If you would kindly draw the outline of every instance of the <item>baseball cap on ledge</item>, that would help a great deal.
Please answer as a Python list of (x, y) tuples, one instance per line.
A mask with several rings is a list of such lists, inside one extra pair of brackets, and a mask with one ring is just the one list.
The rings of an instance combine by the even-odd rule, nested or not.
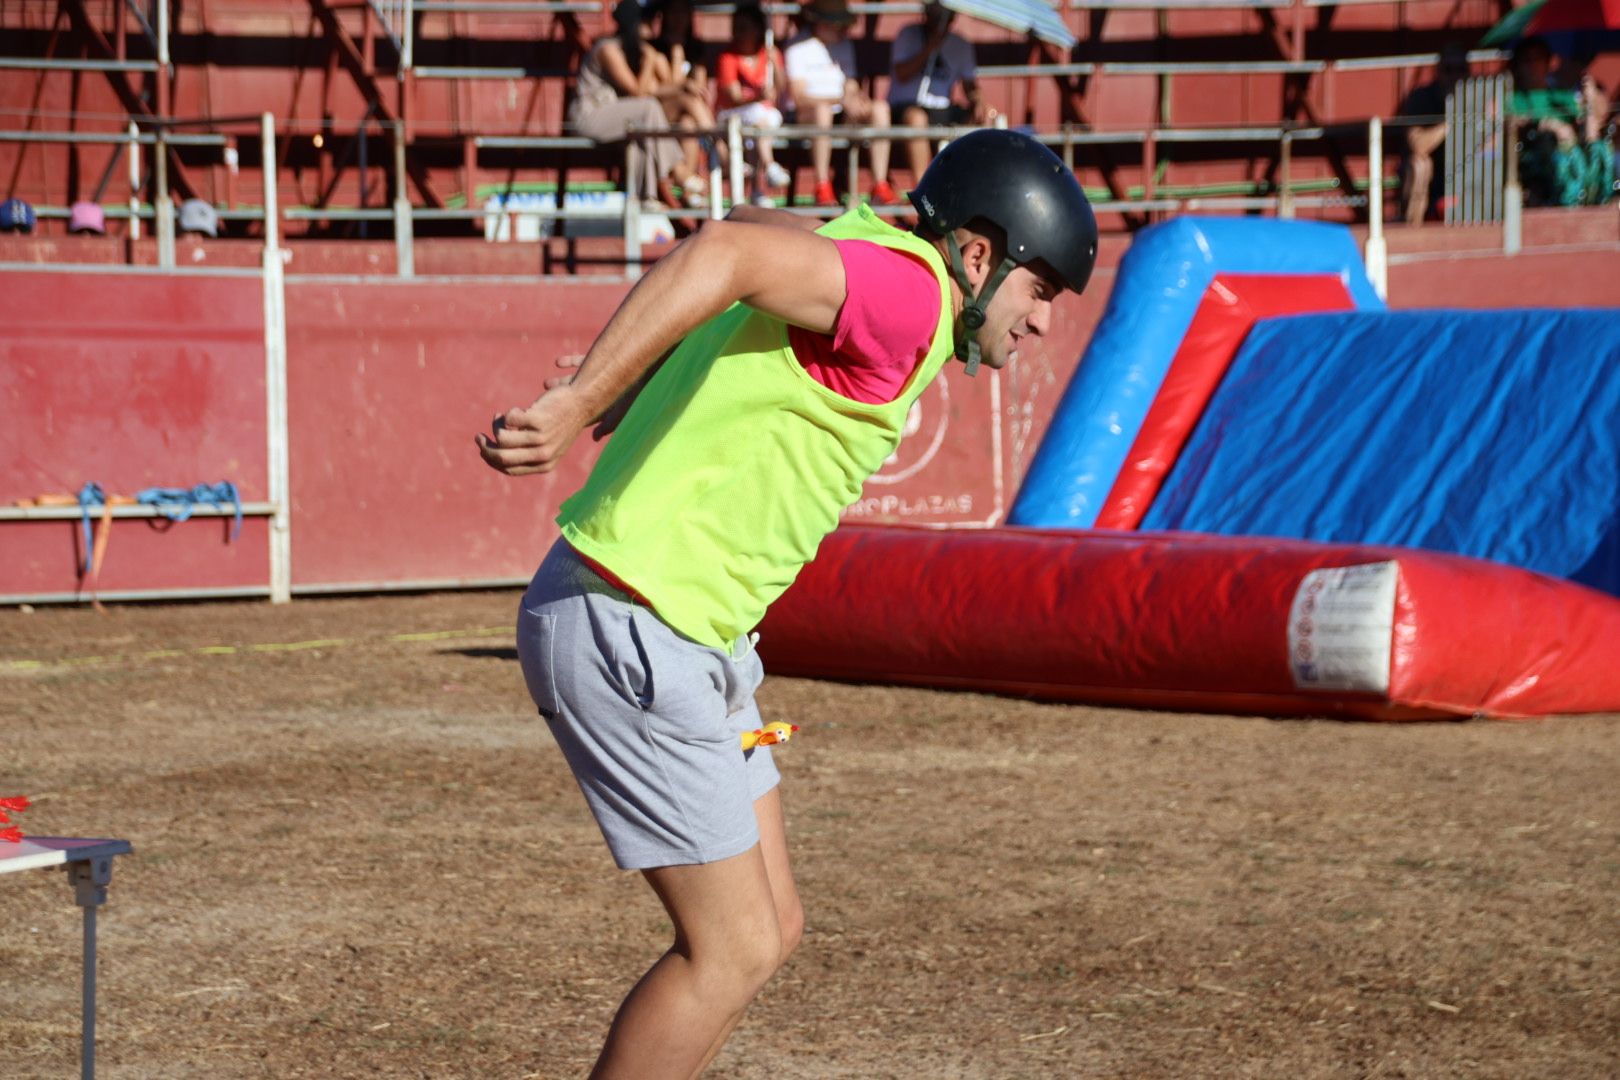
[(184, 201), (179, 209), (178, 222), (179, 228), (185, 232), (198, 233), (213, 238), (218, 238), (218, 213), (212, 205), (202, 199), (192, 198)]
[(24, 233), (33, 233), (36, 223), (36, 215), (32, 206), (24, 200), (12, 197), (0, 204), (0, 231)]

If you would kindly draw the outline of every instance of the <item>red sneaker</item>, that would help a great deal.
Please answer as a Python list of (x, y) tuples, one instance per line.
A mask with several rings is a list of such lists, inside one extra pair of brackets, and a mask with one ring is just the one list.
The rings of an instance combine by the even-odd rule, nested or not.
[(837, 201), (832, 182), (829, 180), (816, 182), (814, 193), (814, 200), (817, 205), (835, 205)]
[(898, 205), (901, 200), (887, 180), (880, 180), (873, 186), (871, 200), (872, 202), (881, 205)]

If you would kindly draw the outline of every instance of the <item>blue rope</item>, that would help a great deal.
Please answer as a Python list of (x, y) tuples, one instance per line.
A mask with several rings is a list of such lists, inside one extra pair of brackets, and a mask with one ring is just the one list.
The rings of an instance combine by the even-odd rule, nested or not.
[[(189, 488), (147, 488), (136, 495), (137, 503), (153, 507), (171, 521), (184, 522), (192, 516), (193, 508), (200, 505), (231, 506), (234, 511), (234, 522), (230, 538), (233, 542), (238, 538), (243, 522), (242, 500), (236, 487), (231, 481), (222, 481), (216, 484), (199, 484)], [(106, 494), (98, 484), (89, 481), (79, 490), (78, 501), (80, 506), (84, 556), (83, 575), (89, 575), (93, 562), (93, 523), (96, 516), (95, 511), (106, 504)]]
[(234, 509), (234, 522), (231, 537), (233, 541), (239, 536), (243, 518), (242, 503), (237, 489), (231, 481), (222, 481), (216, 484), (198, 484), (188, 489), (152, 487), (136, 494), (137, 503), (154, 507), (170, 521), (183, 522), (190, 518), (194, 507), (201, 505), (221, 507), (229, 505)]
[(93, 557), (93, 519), (92, 510), (105, 504), (106, 497), (102, 488), (94, 482), (88, 482), (78, 492), (78, 501), (81, 508), (81, 527), (82, 531), (84, 563), (81, 575), (88, 575), (92, 567)]

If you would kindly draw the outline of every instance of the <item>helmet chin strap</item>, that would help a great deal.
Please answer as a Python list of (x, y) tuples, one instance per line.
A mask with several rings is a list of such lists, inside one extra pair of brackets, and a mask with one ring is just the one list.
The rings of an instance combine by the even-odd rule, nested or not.
[(961, 251), (953, 233), (946, 233), (946, 239), (952, 275), (964, 296), (963, 309), (959, 317), (960, 329), (956, 335), (955, 355), (965, 362), (965, 374), (975, 376), (981, 362), (981, 347), (977, 336), (985, 323), (987, 309), (995, 293), (1005, 278), (1017, 264), (1009, 257), (1004, 258), (999, 266), (984, 283), (976, 296), (967, 277)]

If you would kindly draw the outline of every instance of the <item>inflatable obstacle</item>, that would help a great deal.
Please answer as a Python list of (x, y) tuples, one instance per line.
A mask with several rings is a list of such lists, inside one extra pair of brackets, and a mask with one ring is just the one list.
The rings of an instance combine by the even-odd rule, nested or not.
[(1620, 310), (1544, 310), (1347, 312), (1257, 322), (1141, 521), (1142, 528), (1398, 545), (1477, 556), (1620, 593)]
[(1396, 719), (1602, 711), (1620, 705), (1620, 603), (1578, 586), (1518, 569), (1459, 556), (1398, 548), (1193, 535), (1017, 529), (949, 530), (845, 526), (826, 539), (817, 558), (769, 611), (759, 645), (768, 669), (776, 673), (1010, 693), (1059, 702), (1089, 702), (1184, 710)]
[(1189, 709), (1388, 718), (1620, 711), (1620, 601), (1579, 583), (1620, 593), (1620, 311), (1387, 312), (1366, 278), (1348, 231), (1331, 226), (1281, 221), (1179, 219), (1143, 232), (1126, 256), (1105, 314), (1037, 452), (1009, 520), (1022, 528), (946, 533), (842, 528), (767, 617), (764, 650), (774, 671), (1016, 693), (1054, 700)]
[(1058, 527), (1135, 527), (1251, 326), (1260, 318), (1327, 310), (1383, 310), (1348, 231), (1336, 226), (1298, 221), (1182, 217), (1143, 231), (1123, 258), (1104, 316), (1056, 410), (1008, 518), (1010, 524)]

